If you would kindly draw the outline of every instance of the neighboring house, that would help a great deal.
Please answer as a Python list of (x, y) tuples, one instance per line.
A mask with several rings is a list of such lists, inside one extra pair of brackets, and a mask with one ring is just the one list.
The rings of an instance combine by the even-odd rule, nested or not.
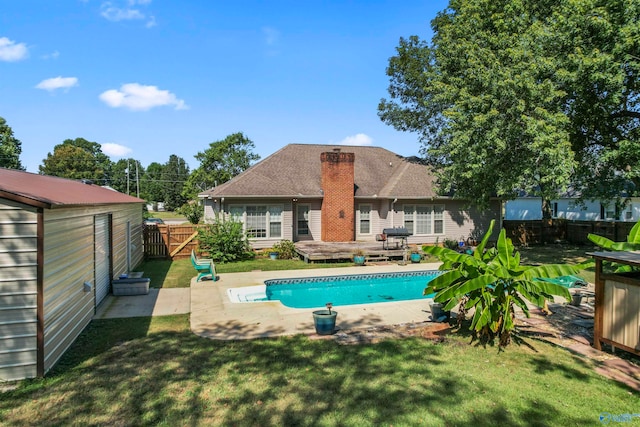
[(385, 149), (375, 147), (290, 144), (245, 171), (228, 182), (199, 194), (204, 201), (204, 220), (211, 223), (221, 212), (226, 216), (241, 220), (254, 248), (269, 247), (280, 240), (337, 242), (354, 241), (376, 241), (376, 235), (391, 227), (406, 227), (411, 233), (408, 243), (430, 243), (441, 242), (446, 238), (455, 240), (481, 237), (492, 219), (501, 219), (501, 204), (499, 200), (492, 201), (489, 211), (465, 210), (463, 201), (436, 194), (433, 187), (434, 178), (427, 167), (416, 158), (405, 158)]
[(89, 183), (0, 168), (0, 381), (42, 376), (51, 369), (91, 320), (97, 307), (109, 292), (112, 278), (127, 272), (141, 262), (143, 257), (142, 224), (142, 200)]
[[(553, 218), (558, 218), (577, 221), (600, 221), (604, 220), (609, 221), (631, 221), (635, 222), (640, 220), (640, 198), (630, 198), (625, 206), (622, 210), (616, 210), (614, 203), (604, 204), (598, 201), (585, 201), (579, 204), (576, 197), (567, 196), (556, 200), (552, 200), (551, 205)], [(542, 219), (542, 202), (540, 197), (533, 197), (524, 196), (505, 202), (505, 220), (538, 220)]]

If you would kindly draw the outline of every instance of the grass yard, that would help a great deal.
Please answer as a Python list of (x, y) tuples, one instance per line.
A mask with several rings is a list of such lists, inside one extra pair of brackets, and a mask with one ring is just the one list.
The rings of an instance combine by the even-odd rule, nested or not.
[(572, 426), (599, 425), (599, 413), (621, 414), (638, 412), (638, 396), (619, 384), (594, 374), (592, 363), (546, 343), (531, 340), (525, 345), (512, 345), (504, 352), (469, 344), (469, 337), (455, 336), (440, 344), (416, 338), (383, 341), (379, 343), (344, 346), (330, 340), (311, 340), (303, 336), (248, 341), (222, 342), (199, 338), (189, 332), (189, 320), (187, 315), (93, 321), (52, 373), (45, 378), (19, 382), (15, 390), (0, 392), (0, 423), (4, 426), (44, 425), (119, 425), (326, 426)]
[[(104, 425), (341, 426), (571, 426), (600, 425), (599, 414), (638, 414), (640, 394), (593, 372), (596, 362), (573, 355), (565, 349), (528, 337), (520, 345), (512, 344), (504, 351), (472, 344), (469, 334), (457, 333), (440, 344), (418, 338), (391, 339), (374, 344), (341, 345), (333, 340), (313, 340), (303, 336), (245, 341), (223, 342), (200, 338), (190, 332), (188, 315), (93, 321), (47, 377), (0, 385), (0, 426), (47, 425)], [(155, 287), (185, 287), (195, 274), (189, 259), (174, 261), (148, 261), (142, 268)], [(525, 263), (582, 262), (590, 248), (555, 246), (520, 249)], [(217, 265), (218, 275), (238, 271), (338, 267), (352, 264), (306, 264), (300, 261), (258, 259), (240, 263)]]

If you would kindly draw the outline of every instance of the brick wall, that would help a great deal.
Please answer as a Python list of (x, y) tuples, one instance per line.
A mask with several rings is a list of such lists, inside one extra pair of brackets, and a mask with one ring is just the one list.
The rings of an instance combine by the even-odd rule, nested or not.
[(355, 237), (354, 166), (354, 153), (343, 153), (338, 150), (321, 153), (321, 170), (323, 197), (321, 223), (322, 227), (321, 240), (327, 242), (340, 242), (353, 241)]

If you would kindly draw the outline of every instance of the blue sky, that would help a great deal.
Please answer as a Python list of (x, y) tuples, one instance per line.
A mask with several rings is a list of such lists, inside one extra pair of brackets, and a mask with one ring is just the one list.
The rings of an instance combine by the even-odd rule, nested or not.
[(65, 139), (81, 137), (102, 144), (103, 151), (115, 161), (125, 156), (139, 159), (145, 167), (152, 162), (165, 163), (173, 153), (185, 159), (192, 169), (198, 166), (195, 154), (232, 133), (242, 132), (255, 143), (255, 152), (264, 158), (289, 143), (369, 145), (384, 147), (404, 156), (417, 155), (420, 146), (415, 134), (399, 132), (381, 122), (376, 113), (379, 100), (387, 96), (388, 78), (385, 73), (389, 56), (393, 56), (400, 37), (416, 36), (431, 39), (430, 21), (447, 6), (447, 1), (286, 1), (51, 0), (3, 1), (0, 17), (0, 112), (22, 144), (21, 162), (34, 173), (50, 151)]

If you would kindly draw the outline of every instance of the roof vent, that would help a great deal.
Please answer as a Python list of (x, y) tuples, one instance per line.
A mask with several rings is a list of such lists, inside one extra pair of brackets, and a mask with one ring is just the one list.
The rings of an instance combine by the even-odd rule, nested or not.
[(82, 179), (81, 182), (88, 185), (93, 185), (93, 181), (89, 179)]
[(341, 150), (341, 148), (337, 147), (332, 149), (334, 150), (332, 151), (336, 152), (340, 152)]

